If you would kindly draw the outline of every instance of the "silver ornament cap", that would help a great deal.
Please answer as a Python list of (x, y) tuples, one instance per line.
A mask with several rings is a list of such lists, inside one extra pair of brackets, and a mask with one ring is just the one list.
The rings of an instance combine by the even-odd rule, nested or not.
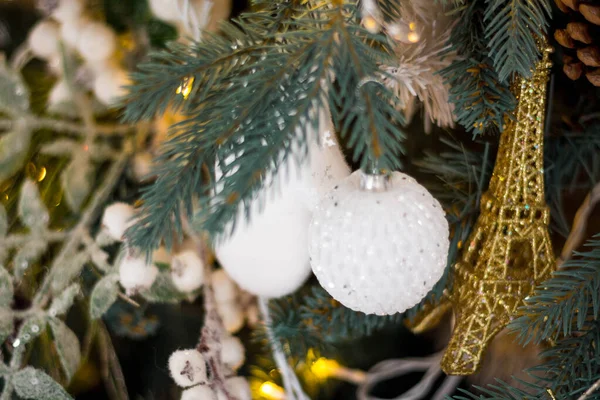
[(370, 314), (386, 315), (404, 311), (418, 303), (432, 288), (441, 277), (446, 267), (449, 244), (449, 226), (440, 203), (421, 185), (408, 175), (398, 172), (387, 175), (368, 174), (357, 170), (324, 196), (314, 212), (309, 231), (309, 253), (312, 270), (321, 284), (330, 295), (348, 308)]

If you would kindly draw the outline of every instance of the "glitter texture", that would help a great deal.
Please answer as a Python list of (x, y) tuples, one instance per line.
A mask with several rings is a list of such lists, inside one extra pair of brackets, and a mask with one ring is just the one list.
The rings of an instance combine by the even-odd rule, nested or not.
[(524, 299), (533, 293), (535, 287), (550, 276), (556, 264), (548, 231), (549, 211), (544, 199), (543, 155), (544, 118), (546, 99), (546, 88), (550, 67), (549, 54), (552, 50), (544, 41), (540, 46), (543, 56), (529, 79), (519, 78), (515, 83), (514, 92), (518, 100), (515, 121), (506, 119), (506, 128), (501, 137), (497, 159), (488, 191), (484, 195), (481, 202), (481, 214), (468, 241), (469, 245), (463, 252), (462, 260), (453, 267), (453, 287), (449, 297), (457, 320), (447, 349), (442, 360), (442, 369), (449, 375), (468, 375), (476, 372), (481, 364), (484, 353), (489, 343), (511, 320), (519, 307), (524, 305)]
[(412, 178), (399, 172), (394, 172), (389, 180), (357, 171), (327, 193), (315, 210), (309, 232), (309, 250), (312, 268), (320, 283), (334, 298), (347, 307), (370, 314), (384, 315), (402, 312), (418, 303), (441, 277), (446, 266), (449, 243), (449, 231), (444, 212), (436, 199)]

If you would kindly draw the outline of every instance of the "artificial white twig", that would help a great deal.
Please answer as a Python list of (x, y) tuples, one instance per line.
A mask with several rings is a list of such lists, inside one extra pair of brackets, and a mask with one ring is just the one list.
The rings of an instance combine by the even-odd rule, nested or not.
[(573, 253), (581, 244), (585, 236), (588, 220), (597, 203), (600, 201), (600, 182), (598, 182), (588, 194), (576, 212), (572, 228), (562, 250), (560, 257), (558, 257), (557, 262), (558, 269), (561, 269), (566, 261), (571, 257)]
[(282, 378), (286, 396), (286, 400), (311, 400), (304, 392), (294, 371), (290, 366), (278, 340), (275, 337), (272, 330), (272, 321), (270, 315), (268, 304), (268, 299), (259, 296), (258, 302), (267, 335), (273, 354), (274, 359), (278, 368)]
[(600, 379), (599, 379), (585, 392), (584, 392), (582, 396), (581, 396), (576, 400), (587, 400), (594, 392), (600, 388)]

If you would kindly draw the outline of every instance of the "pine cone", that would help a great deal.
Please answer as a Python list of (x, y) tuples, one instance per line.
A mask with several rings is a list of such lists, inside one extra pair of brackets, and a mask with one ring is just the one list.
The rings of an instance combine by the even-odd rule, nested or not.
[(595, 86), (600, 86), (600, 4), (588, 2), (590, 0), (555, 0), (558, 8), (563, 12), (568, 14), (571, 21), (562, 29), (557, 29), (554, 33), (554, 37), (559, 44), (564, 47), (566, 55), (563, 59), (563, 70), (566, 76), (575, 81), (585, 75), (588, 81)]

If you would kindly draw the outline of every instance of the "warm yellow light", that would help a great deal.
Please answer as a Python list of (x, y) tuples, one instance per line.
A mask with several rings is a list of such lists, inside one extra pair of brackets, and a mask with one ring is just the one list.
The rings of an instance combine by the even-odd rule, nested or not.
[(176, 94), (181, 94), (185, 100), (188, 98), (192, 90), (194, 81), (195, 80), (193, 76), (191, 76), (184, 79), (184, 80), (179, 86), (176, 91)]
[(419, 41), (420, 39), (420, 35), (416, 32), (413, 31), (408, 33), (407, 38), (410, 43), (415, 43)]
[(339, 371), (340, 365), (337, 361), (324, 358), (320, 358), (314, 362), (311, 367), (311, 370), (314, 375), (321, 379), (325, 379), (329, 377), (334, 376)]
[(370, 16), (367, 16), (363, 18), (363, 24), (364, 26), (369, 32), (374, 34), (379, 32), (381, 28), (380, 24), (379, 23), (374, 17)]
[(416, 30), (416, 23), (414, 22), (410, 22), (409, 25), (409, 29), (412, 31)]
[(274, 383), (269, 381), (265, 381), (265, 382), (261, 384), (259, 391), (261, 396), (270, 400), (285, 400), (285, 392), (281, 387)]
[(38, 177), (38, 181), (41, 182), (46, 176), (47, 171), (45, 167), (41, 167), (39, 171)]

